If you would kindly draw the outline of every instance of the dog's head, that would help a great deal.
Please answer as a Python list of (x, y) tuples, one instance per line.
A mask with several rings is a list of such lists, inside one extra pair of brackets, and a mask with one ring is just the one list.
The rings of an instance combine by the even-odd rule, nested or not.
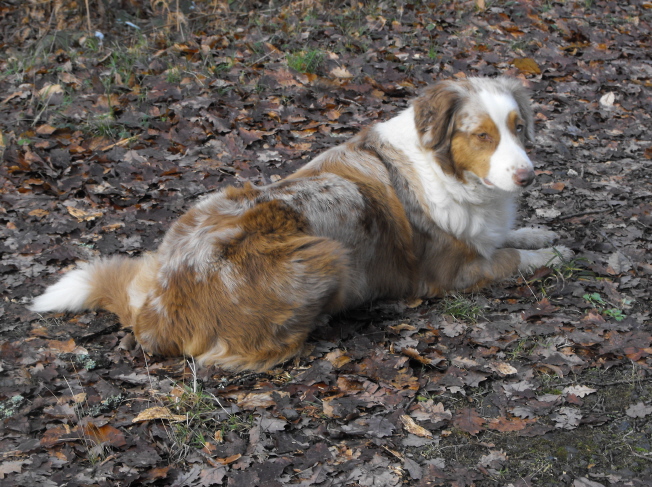
[(502, 77), (497, 79), (471, 78), (461, 81), (443, 81), (429, 87), (414, 102), (415, 121), (422, 146), (436, 152), (435, 162), (440, 164), (444, 172), (466, 183), (469, 178), (476, 178), (489, 188), (496, 188), (506, 191), (515, 191), (530, 184), (534, 178), (533, 165), (525, 151), (525, 143), (534, 139), (534, 126), (532, 110), (527, 90), (516, 80)]

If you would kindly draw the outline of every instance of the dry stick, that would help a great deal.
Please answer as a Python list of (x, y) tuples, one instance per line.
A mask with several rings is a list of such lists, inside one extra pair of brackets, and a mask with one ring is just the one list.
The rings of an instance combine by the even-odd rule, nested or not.
[(92, 31), (92, 29), (90, 15), (89, 0), (85, 0), (85, 2), (87, 13), (87, 18), (88, 30), (90, 34)]
[(607, 209), (590, 210), (571, 214), (567, 215), (561, 215), (555, 218), (555, 220), (564, 220), (576, 217), (587, 215), (600, 213), (613, 211), (615, 209), (611, 208), (605, 208)]
[(179, 13), (179, 0), (176, 0), (176, 19), (177, 31), (179, 34), (180, 30), (180, 26)]

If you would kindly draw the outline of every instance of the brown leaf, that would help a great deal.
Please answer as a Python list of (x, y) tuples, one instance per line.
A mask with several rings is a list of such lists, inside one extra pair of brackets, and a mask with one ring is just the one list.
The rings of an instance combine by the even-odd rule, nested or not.
[(433, 400), (430, 399), (426, 401), (419, 402), (410, 414), (413, 417), (418, 420), (428, 420), (432, 422), (447, 421), (452, 418), (452, 414), (450, 410), (446, 410), (442, 402), (435, 404)]
[(330, 74), (337, 78), (342, 78), (344, 79), (353, 77), (353, 75), (347, 68), (343, 67), (336, 67), (330, 71)]
[(67, 211), (75, 218), (79, 221), (90, 221), (102, 216), (102, 212), (97, 211), (95, 212), (88, 212), (82, 209), (77, 208), (70, 206), (66, 206)]
[(225, 458), (216, 458), (215, 460), (218, 462), (223, 465), (227, 465), (236, 461), (241, 458), (242, 454), (235, 454)]
[(48, 124), (43, 124), (36, 128), (36, 133), (40, 135), (50, 135), (55, 132), (58, 129)]
[(453, 420), (453, 424), (461, 430), (471, 434), (476, 435), (483, 430), (482, 426), (484, 422), (483, 418), (478, 413), (474, 408), (464, 408), (456, 414)]
[(431, 432), (424, 428), (416, 424), (416, 423), (410, 416), (406, 415), (402, 415), (400, 418), (403, 424), (406, 431), (417, 436), (428, 438), (432, 438), (433, 436)]
[(338, 369), (351, 361), (351, 357), (347, 355), (340, 349), (336, 349), (329, 353), (323, 358), (332, 364), (334, 368)]
[(337, 380), (337, 386), (340, 391), (347, 393), (355, 393), (364, 390), (364, 387), (362, 382), (358, 380), (347, 377), (341, 376)]
[(242, 139), (245, 143), (245, 145), (249, 145), (254, 142), (262, 139), (266, 135), (273, 133), (273, 131), (269, 131), (255, 130), (256, 129), (249, 130), (242, 128), (238, 128), (239, 134)]
[(38, 91), (38, 95), (43, 99), (47, 99), (52, 96), (60, 93), (64, 93), (64, 89), (58, 84), (53, 84), (48, 82)]
[(72, 338), (66, 341), (48, 340), (48, 348), (56, 351), (60, 353), (71, 353), (75, 350), (76, 346), (74, 339)]
[(36, 218), (41, 218), (49, 214), (49, 211), (42, 209), (36, 209), (29, 212), (28, 215), (38, 217)]
[(423, 356), (421, 356), (417, 350), (413, 348), (402, 348), (401, 353), (425, 365), (429, 365), (432, 364), (432, 360)]
[(495, 372), (502, 377), (512, 375), (517, 373), (518, 371), (516, 368), (509, 364), (504, 362), (493, 362), (489, 364), (490, 369)]
[(541, 73), (541, 70), (538, 64), (531, 58), (515, 58), (512, 63), (521, 73), (528, 74), (537, 75)]
[(540, 317), (545, 316), (549, 316), (559, 309), (552, 305), (547, 298), (543, 298), (540, 302), (534, 305), (528, 309), (522, 312), (522, 316), (523, 320), (528, 320), (532, 318)]
[(109, 425), (105, 425), (100, 427), (95, 426), (92, 422), (83, 428), (84, 437), (92, 440), (97, 444), (106, 444), (118, 448), (126, 445), (124, 434), (119, 430)]
[(266, 392), (261, 392), (244, 394), (242, 393), (237, 396), (237, 404), (241, 409), (253, 410), (259, 407), (267, 408), (276, 404), (276, 400), (272, 397), (275, 393), (283, 397), (289, 396), (289, 393), (285, 391), (270, 391)]
[(529, 423), (533, 422), (533, 420), (529, 420), (518, 418), (509, 419), (503, 416), (489, 420), (486, 426), (489, 430), (490, 429), (502, 432), (519, 431), (524, 429)]
[(152, 407), (140, 412), (136, 417), (132, 419), (132, 423), (142, 422), (151, 420), (162, 419), (174, 421), (184, 421), (187, 419), (185, 415), (176, 415), (171, 412), (167, 407), (162, 407), (158, 406), (156, 407)]
[(40, 445), (45, 448), (49, 448), (53, 446), (58, 443), (66, 441), (75, 441), (79, 438), (71, 438), (70, 436), (72, 431), (70, 427), (66, 424), (54, 427), (46, 430), (40, 440)]
[(157, 467), (150, 470), (145, 474), (145, 477), (150, 480), (155, 480), (162, 479), (167, 477), (170, 466), (163, 467)]

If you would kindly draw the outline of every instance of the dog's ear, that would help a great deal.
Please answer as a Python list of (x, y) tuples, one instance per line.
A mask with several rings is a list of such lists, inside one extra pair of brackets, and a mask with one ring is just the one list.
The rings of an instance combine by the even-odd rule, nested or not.
[(455, 115), (461, 103), (460, 83), (449, 81), (441, 81), (423, 90), (422, 94), (413, 102), (416, 127), (420, 137), (422, 145), (426, 148), (436, 151), (444, 149), (450, 142), (455, 123)]
[(447, 81), (439, 82), (427, 88), (423, 92), (413, 103), (416, 127), (423, 147), (437, 152), (439, 165), (447, 172), (453, 174), (455, 170), (450, 153), (451, 141), (455, 127), (456, 115), (460, 108), (465, 90), (462, 82)]
[(531, 96), (528, 89), (517, 79), (503, 77), (499, 79), (510, 94), (512, 95), (518, 106), (521, 117), (523, 119), (525, 126), (524, 134), (527, 141), (532, 142), (534, 141), (534, 119), (531, 101)]

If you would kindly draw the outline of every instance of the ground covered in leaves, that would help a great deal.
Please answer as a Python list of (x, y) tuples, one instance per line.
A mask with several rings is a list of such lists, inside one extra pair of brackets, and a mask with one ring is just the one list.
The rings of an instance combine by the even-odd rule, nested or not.
[[(4, 161), (0, 169), (0, 479), (2, 485), (91, 486), (151, 485), (276, 487), (285, 486), (644, 486), (652, 480), (652, 325), (651, 321), (652, 231), (651, 167), (652, 5), (649, 1), (441, 2), (187, 2), (126, 0), (30, 2), (0, 1), (0, 125)], [(117, 253), (135, 255), (156, 248), (169, 224), (203, 195), (229, 184), (265, 184), (280, 179), (323, 150), (347, 139), (362, 127), (397, 114), (422, 87), (438, 79), (502, 73), (520, 77), (532, 88), (538, 137), (531, 151), (538, 172), (537, 183), (524, 194), (521, 216), (525, 224), (549, 225), (578, 256), (565, 266), (500, 283), (476, 295), (421, 302), (382, 302), (336, 318), (315, 332), (303, 357), (264, 374), (231, 374), (215, 369), (195, 370), (193, 361), (146, 356), (108, 312), (40, 317), (25, 309), (30, 299), (80, 259)]]

